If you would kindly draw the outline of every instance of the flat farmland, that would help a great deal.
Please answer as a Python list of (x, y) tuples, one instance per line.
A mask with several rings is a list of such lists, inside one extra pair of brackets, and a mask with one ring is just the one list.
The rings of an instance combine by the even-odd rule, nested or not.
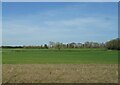
[(3, 64), (3, 75), (2, 79), (3, 83), (118, 83), (118, 65), (116, 64)]
[(118, 63), (118, 51), (114, 51), (101, 49), (63, 49), (59, 50), (55, 49), (3, 49), (2, 53), (3, 57), (3, 64), (114, 64)]
[(3, 70), (3, 74), (2, 81), (4, 83), (117, 83), (118, 81), (118, 51), (107, 50), (103, 49), (63, 49), (59, 50), (55, 49), (3, 49), (2, 53), (3, 57), (2, 56), (3, 63), (3, 67), (2, 65)]

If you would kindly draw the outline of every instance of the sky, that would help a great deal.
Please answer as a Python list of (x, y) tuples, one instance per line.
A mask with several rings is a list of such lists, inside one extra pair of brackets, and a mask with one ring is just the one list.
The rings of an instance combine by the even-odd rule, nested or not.
[[(0, 1), (0, 47), (2, 44), (2, 10), (1, 12), (2, 8), (2, 3)], [(1, 50), (1, 49), (0, 48), (0, 50)]]
[(39, 45), (47, 43), (50, 41), (66, 43), (73, 42), (79, 43), (79, 42), (83, 43), (87, 41), (101, 42), (105, 42), (107, 41), (118, 37), (118, 6), (117, 2), (84, 2), (36, 2), (3, 2), (2, 5), (2, 34), (3, 41), (2, 44), (5, 45)]
[(119, 0), (0, 0), (3, 2), (119, 2)]

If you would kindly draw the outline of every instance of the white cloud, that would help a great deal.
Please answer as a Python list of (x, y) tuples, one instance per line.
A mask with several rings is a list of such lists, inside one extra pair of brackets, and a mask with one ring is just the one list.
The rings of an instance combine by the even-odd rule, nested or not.
[[(95, 14), (88, 16), (88, 15), (88, 14), (83, 13), (79, 16), (74, 16), (70, 17), (69, 13), (65, 12), (69, 9), (72, 16), (71, 8), (70, 10), (69, 6), (65, 8), (66, 10), (62, 10), (64, 9), (63, 8), (59, 9), (57, 9), (46, 11), (40, 13), (30, 14), (25, 16), (23, 15), (19, 15), (12, 18), (9, 16), (4, 17), (3, 24), (3, 44), (31, 44), (36, 43), (53, 41), (68, 42), (76, 41), (77, 42), (83, 42), (87, 40), (90, 41), (88, 40), (95, 41), (94, 40), (103, 42), (112, 38), (116, 38), (117, 36), (117, 31), (118, 27), (117, 16), (106, 15), (106, 13), (104, 14), (98, 14), (97, 12), (97, 15)], [(82, 14), (87, 15), (87, 16), (81, 16)], [(69, 18), (65, 18), (68, 16), (69, 16)], [(77, 7), (72, 7), (75, 8), (79, 8)], [(83, 10), (85, 9), (80, 8)], [(63, 13), (63, 17), (62, 15)], [(59, 16), (60, 15), (62, 16)]]
[(66, 20), (62, 20), (44, 21), (42, 22), (44, 25), (29, 24), (24, 21), (24, 19), (22, 23), (18, 23), (20, 22), (16, 20), (10, 22), (6, 22), (6, 20), (3, 25), (3, 34), (4, 42), (8, 41), (19, 42), (17, 41), (26, 42), (38, 41), (43, 42), (56, 41), (69, 42), (73, 40), (73, 41), (77, 40), (76, 41), (82, 40), (84, 41), (88, 39), (89, 40), (95, 39), (96, 41), (96, 38), (103, 38), (108, 36), (109, 38), (112, 36), (108, 35), (111, 33), (116, 34), (117, 30), (117, 22), (115, 22), (114, 17), (112, 18), (111, 16), (111, 20), (107, 20), (104, 18), (89, 17), (85, 17), (83, 18), (78, 18)]

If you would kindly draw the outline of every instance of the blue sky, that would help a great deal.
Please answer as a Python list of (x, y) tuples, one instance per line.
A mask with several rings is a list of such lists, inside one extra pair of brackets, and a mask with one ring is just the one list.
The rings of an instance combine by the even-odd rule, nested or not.
[(3, 30), (3, 45), (38, 45), (42, 44), (47, 43), (50, 41), (67, 43), (72, 42), (80, 42), (91, 41), (104, 42), (114, 38), (118, 38), (118, 9), (117, 2), (106, 3), (104, 2), (99, 3), (89, 2), (84, 3), (82, 2), (76, 3), (70, 2), (72, 3), (66, 2), (39, 2), (40, 3), (36, 2), (37, 3), (31, 2), (15, 2), (4, 2), (2, 8), (3, 18), (2, 16)]
[[(2, 44), (2, 11), (0, 11), (0, 47)], [(0, 1), (0, 10), (2, 10), (2, 3)]]

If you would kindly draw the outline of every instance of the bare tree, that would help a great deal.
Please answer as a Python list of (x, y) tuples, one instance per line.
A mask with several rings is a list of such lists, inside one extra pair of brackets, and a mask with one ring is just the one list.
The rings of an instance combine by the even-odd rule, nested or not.
[(63, 44), (59, 42), (58, 41), (55, 45), (55, 49), (56, 48), (59, 50), (62, 48)]
[(55, 46), (55, 42), (50, 41), (49, 43), (49, 47), (52, 48)]

